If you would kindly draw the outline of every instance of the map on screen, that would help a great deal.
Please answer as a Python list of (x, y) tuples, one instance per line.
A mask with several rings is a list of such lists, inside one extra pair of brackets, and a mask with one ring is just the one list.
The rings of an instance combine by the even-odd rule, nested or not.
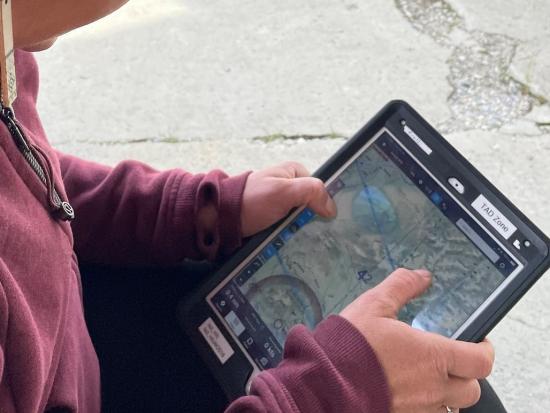
[(420, 329), (451, 336), (506, 278), (486, 255), (465, 235), (465, 231), (445, 214), (447, 208), (452, 208), (449, 198), (438, 188), (422, 190), (424, 184), (412, 169), (407, 174), (399, 166), (399, 158), (392, 159), (390, 151), (383, 151), (387, 141), (369, 147), (327, 186), (337, 205), (338, 213), (335, 219), (322, 219), (306, 209), (279, 234), (281, 244), (271, 243), (261, 252), (262, 263), (252, 276), (238, 287), (279, 343), (283, 344), (291, 327), (300, 323), (312, 328), (329, 314), (337, 313), (361, 294), (379, 283), (397, 267), (426, 268), (433, 273), (433, 284), (426, 294), (407, 305), (399, 315), (400, 319)]

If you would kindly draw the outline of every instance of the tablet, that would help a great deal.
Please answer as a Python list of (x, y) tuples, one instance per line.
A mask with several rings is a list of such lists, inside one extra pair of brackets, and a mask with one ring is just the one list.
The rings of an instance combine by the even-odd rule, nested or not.
[(194, 294), (186, 299), (180, 310), (180, 318), (198, 350), (230, 398), (244, 394), (253, 376), (262, 370), (276, 366), (282, 359), (284, 343), (290, 328), (302, 323), (312, 329), (329, 314), (337, 314), (362, 293), (375, 286), (397, 268), (426, 268), (433, 273), (432, 287), (426, 293), (403, 308), (398, 317), (413, 327), (461, 340), (480, 341), (550, 265), (548, 238), (539, 230), (423, 119), (406, 102), (394, 101), (384, 108), (317, 171), (337, 205), (338, 213), (334, 219), (325, 219), (315, 215), (309, 208), (297, 209), (275, 226), (253, 238)]

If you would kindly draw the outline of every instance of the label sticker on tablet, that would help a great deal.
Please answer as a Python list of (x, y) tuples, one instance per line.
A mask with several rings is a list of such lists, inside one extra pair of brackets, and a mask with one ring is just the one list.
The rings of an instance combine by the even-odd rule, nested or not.
[(506, 239), (509, 239), (517, 229), (501, 212), (482, 195), (479, 195), (471, 205), (484, 219)]
[(404, 132), (422, 149), (427, 155), (431, 155), (432, 151), (432, 149), (414, 132), (409, 126), (405, 125), (404, 128)]
[(222, 364), (224, 364), (234, 353), (234, 351), (219, 329), (210, 317), (199, 326), (199, 330), (203, 336)]

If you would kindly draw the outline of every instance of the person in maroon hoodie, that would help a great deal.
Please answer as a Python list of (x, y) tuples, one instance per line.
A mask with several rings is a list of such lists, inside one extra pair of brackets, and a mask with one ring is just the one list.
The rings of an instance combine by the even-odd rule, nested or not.
[[(0, 412), (98, 412), (100, 408), (100, 368), (83, 317), (81, 285), (76, 255), (86, 260), (111, 264), (175, 263), (185, 259), (213, 259), (230, 254), (246, 236), (256, 233), (284, 216), (292, 207), (307, 204), (319, 215), (332, 216), (337, 212), (321, 181), (310, 177), (300, 164), (290, 162), (270, 169), (229, 177), (220, 171), (193, 175), (177, 169), (160, 173), (138, 162), (127, 161), (111, 168), (59, 153), (50, 147), (36, 110), (38, 71), (31, 52), (49, 47), (58, 36), (108, 14), (124, 4), (125, 0), (57, 0), (53, 1), (13, 0), (15, 59), (19, 93), (12, 112), (2, 106), (0, 130), (0, 400)], [(474, 405), (481, 396), (479, 380), (491, 374), (494, 355), (490, 342), (464, 343), (414, 329), (395, 319), (400, 308), (431, 285), (428, 271), (400, 269), (352, 303), (339, 315), (330, 316), (312, 332), (301, 326), (294, 327), (286, 342), (284, 359), (278, 367), (261, 373), (253, 382), (250, 396), (240, 398), (228, 407), (228, 412), (295, 412), (442, 413)], [(70, 223), (74, 211), (78, 217)]]

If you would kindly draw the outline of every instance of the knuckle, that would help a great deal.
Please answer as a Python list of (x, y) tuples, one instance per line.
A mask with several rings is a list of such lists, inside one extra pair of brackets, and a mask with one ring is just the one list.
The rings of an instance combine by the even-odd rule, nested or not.
[(410, 270), (409, 270), (405, 268), (401, 267), (396, 269), (395, 268), (394, 273), (395, 275), (401, 277), (406, 277)]
[(395, 306), (393, 302), (389, 299), (379, 299), (376, 303), (376, 308), (378, 309), (379, 313), (384, 315), (387, 316), (393, 316), (393, 314), (395, 310)]
[(380, 292), (376, 289), (370, 289), (362, 295), (364, 302), (370, 304), (370, 305), (377, 304), (382, 300)]
[(399, 278), (402, 283), (407, 287), (414, 287), (417, 283), (417, 278), (416, 274), (412, 271), (408, 269), (404, 268), (399, 268), (394, 271), (395, 276)]
[(388, 311), (392, 309), (391, 302), (388, 301), (387, 297), (382, 294), (375, 288), (370, 290), (363, 294), (365, 305), (376, 311), (384, 314)]
[(469, 382), (468, 388), (465, 395), (465, 399), (464, 402), (469, 406), (476, 404), (479, 400), (481, 396), (481, 390), (479, 382), (477, 380), (473, 380)]
[(439, 406), (444, 405), (444, 393), (441, 385), (440, 385), (425, 391), (424, 398), (424, 402), (426, 406)]
[(299, 175), (299, 171), (304, 169), (303, 165), (301, 163), (294, 161), (286, 161), (282, 163), (281, 162), (280, 167), (281, 167), (287, 171), (291, 172), (292, 176), (297, 176)]
[(325, 189), (324, 183), (319, 179), (317, 178), (312, 178), (312, 183), (311, 187), (312, 193), (317, 194), (323, 192)]
[(435, 341), (432, 345), (431, 351), (428, 353), (431, 358), (433, 370), (439, 379), (447, 379), (449, 367), (445, 351), (442, 345)]
[(479, 364), (480, 371), (481, 375), (481, 379), (482, 378), (488, 377), (491, 373), (493, 368), (494, 361), (494, 357), (490, 354), (488, 354), (481, 358)]
[(281, 167), (288, 168), (292, 168), (294, 167), (299, 163), (295, 161), (285, 161), (279, 164)]

